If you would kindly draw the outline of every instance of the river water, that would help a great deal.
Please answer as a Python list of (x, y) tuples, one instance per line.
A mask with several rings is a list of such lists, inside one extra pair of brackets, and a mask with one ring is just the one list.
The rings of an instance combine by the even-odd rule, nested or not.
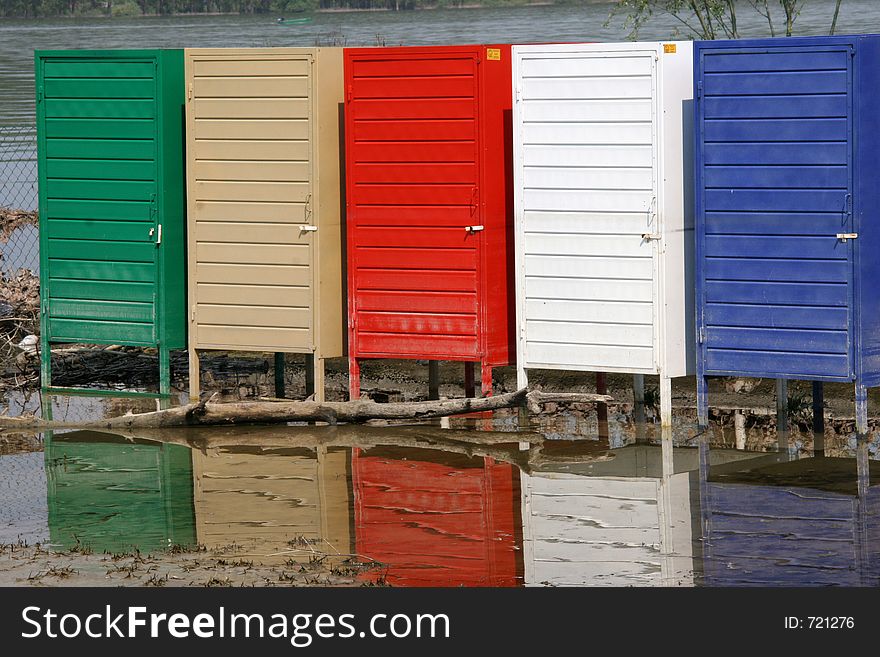
[[(578, 7), (548, 6), (396, 12), (342, 12), (317, 14), (310, 24), (286, 26), (274, 25), (274, 16), (233, 16), (155, 17), (116, 19), (64, 19), (31, 21), (0, 19), (0, 125), (33, 124), (33, 49), (242, 47), (340, 45), (344, 46), (449, 44), (462, 43), (507, 43), (593, 41), (620, 41), (629, 34), (620, 17), (606, 25), (612, 3), (598, 2)], [(873, 0), (844, 0), (839, 20), (839, 33), (880, 31), (880, 4)], [(833, 2), (809, 0), (796, 25), (797, 34), (826, 34), (831, 21)], [(681, 24), (667, 16), (657, 16), (641, 30), (640, 38), (657, 40), (689, 35), (677, 34)], [(745, 5), (738, 20), (743, 36), (765, 36), (766, 22)]]

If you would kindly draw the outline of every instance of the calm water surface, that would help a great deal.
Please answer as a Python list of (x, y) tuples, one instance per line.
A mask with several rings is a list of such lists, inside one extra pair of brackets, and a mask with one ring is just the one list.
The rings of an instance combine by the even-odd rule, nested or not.
[[(37, 21), (0, 20), (0, 124), (33, 124), (33, 49), (225, 47), (344, 45), (410, 45), (472, 43), (515, 43), (569, 41), (614, 41), (624, 39), (628, 33), (620, 18), (605, 26), (611, 4), (599, 3), (576, 7), (534, 7), (396, 12), (365, 12), (318, 14), (310, 24), (278, 27), (273, 16), (156, 17), (119, 19), (64, 19)], [(839, 33), (880, 31), (880, 4), (874, 0), (844, 0), (839, 21)], [(798, 34), (824, 34), (828, 29), (834, 3), (812, 0), (806, 6), (796, 25)], [(674, 19), (658, 16), (640, 32), (643, 39), (664, 39), (676, 36), (678, 25)], [(766, 34), (766, 26), (752, 10), (741, 9), (740, 28), (744, 36)]]
[[(374, 565), (359, 574), (365, 584), (380, 580), (394, 586), (697, 586), (802, 585), (875, 586), (880, 584), (880, 473), (876, 443), (826, 442), (825, 456), (791, 448), (786, 439), (761, 451), (739, 450), (724, 432), (701, 436), (684, 423), (666, 438), (649, 426), (637, 434), (623, 418), (612, 418), (610, 435), (600, 436), (590, 423), (565, 415), (539, 425), (519, 426), (515, 414), (500, 413), (496, 419), (456, 418), (445, 425), (215, 428), (140, 432), (124, 436), (86, 430), (45, 435), (45, 454), (0, 456), (0, 542), (41, 541), (58, 550), (87, 545), (95, 552), (158, 551), (177, 545), (201, 545), (221, 556), (274, 566), (324, 557)], [(67, 411), (86, 412), (75, 403)]]

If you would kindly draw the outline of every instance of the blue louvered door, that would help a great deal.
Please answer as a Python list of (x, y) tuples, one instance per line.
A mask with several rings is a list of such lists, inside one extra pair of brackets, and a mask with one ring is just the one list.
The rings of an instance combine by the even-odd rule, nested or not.
[(852, 56), (849, 46), (822, 48), (786, 48), (703, 50), (698, 80), (697, 184), (698, 316), (703, 374), (737, 373), (775, 377), (834, 379), (852, 379), (852, 304), (853, 240), (838, 236), (857, 232), (852, 215)]

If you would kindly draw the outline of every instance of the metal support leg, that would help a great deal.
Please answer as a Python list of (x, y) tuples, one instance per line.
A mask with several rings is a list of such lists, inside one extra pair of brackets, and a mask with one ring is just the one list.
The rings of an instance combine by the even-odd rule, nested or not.
[(359, 399), (361, 390), (360, 371), (360, 364), (357, 358), (351, 357), (349, 359), (349, 399), (352, 400)]
[(746, 435), (745, 422), (746, 418), (744, 412), (741, 410), (736, 410), (734, 414), (735, 449), (742, 451), (746, 450)]
[(528, 376), (528, 372), (525, 367), (519, 366), (517, 368), (517, 388), (520, 389), (527, 388), (529, 384)]
[(471, 398), (475, 397), (475, 382), (474, 363), (470, 361), (465, 362), (464, 379), (465, 397)]
[(197, 403), (200, 399), (200, 363), (197, 349), (191, 347), (188, 351), (189, 371), (189, 393), (190, 403)]
[(439, 361), (429, 360), (428, 365), (428, 386), (429, 390), (428, 395), (428, 400), (438, 400), (439, 398), (440, 377), (439, 372)]
[(163, 345), (159, 345), (159, 350), (158, 354), (159, 360), (159, 394), (165, 398), (170, 397), (170, 385), (171, 381), (170, 364), (170, 350)]
[(863, 437), (867, 435), (868, 429), (867, 387), (858, 382), (855, 386), (856, 425), (856, 430), (858, 437)]
[(325, 399), (325, 359), (312, 354), (308, 356), (308, 365), (307, 372), (311, 372), (312, 391), (315, 395), (315, 400), (322, 403)]
[(788, 417), (788, 388), (786, 379), (776, 379), (776, 401), (777, 423), (777, 433), (787, 432), (789, 430)]
[(660, 411), (661, 427), (672, 427), (672, 402), (671, 379), (661, 375), (660, 380)]
[(635, 429), (636, 439), (636, 444), (645, 443), (646, 416), (645, 398), (644, 375), (640, 374), (633, 374), (633, 421)]
[(825, 432), (824, 411), (824, 384), (815, 380), (812, 385), (813, 441), (813, 453), (814, 457), (820, 457), (824, 456), (824, 436)]
[(493, 368), (481, 362), (481, 393), (483, 397), (488, 397), (493, 395)]
[(698, 374), (696, 378), (697, 388), (697, 418), (699, 429), (707, 429), (709, 425), (708, 383), (707, 377)]
[(305, 396), (316, 395), (315, 366), (315, 358), (313, 353), (305, 355), (304, 364), (305, 390)]
[[(609, 437), (608, 427), (607, 404), (603, 402), (597, 403), (597, 416), (598, 432), (600, 437)], [(607, 394), (606, 374), (603, 372), (595, 372), (596, 389), (596, 393), (602, 395)]]
[(43, 321), (43, 326), (41, 326), (40, 348), (41, 368), (41, 387), (45, 389), (51, 387), (51, 349), (48, 337), (48, 327), (44, 325), (47, 323)]
[(276, 352), (274, 355), (274, 375), (275, 397), (280, 398), (284, 398), (286, 393), (285, 388), (285, 354), (282, 352)]

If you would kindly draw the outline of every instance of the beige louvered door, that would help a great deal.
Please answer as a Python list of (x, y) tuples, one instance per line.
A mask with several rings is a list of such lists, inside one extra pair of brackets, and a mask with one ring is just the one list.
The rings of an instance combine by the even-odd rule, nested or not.
[(266, 50), (187, 51), (188, 202), (191, 347), (195, 348), (309, 352), (314, 348), (314, 248), (318, 230), (313, 220), (312, 55), (274, 54)]

